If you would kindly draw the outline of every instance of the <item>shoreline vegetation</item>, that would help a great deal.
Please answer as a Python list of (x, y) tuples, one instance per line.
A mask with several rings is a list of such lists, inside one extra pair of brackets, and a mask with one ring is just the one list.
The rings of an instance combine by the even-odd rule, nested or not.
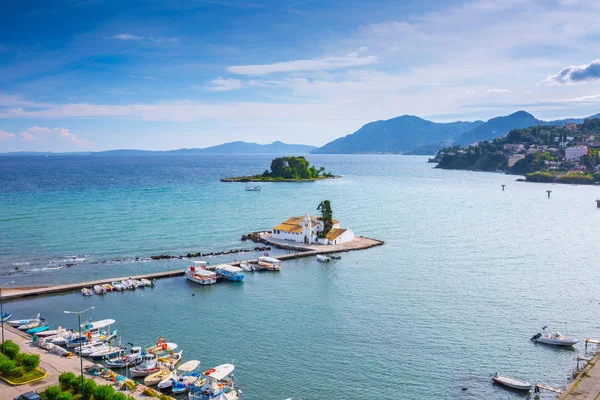
[(525, 176), (517, 181), (591, 185), (600, 183), (600, 119), (587, 119), (581, 124), (567, 124), (563, 127), (549, 126), (537, 126), (521, 129), (514, 129), (505, 136), (488, 141), (479, 142), (463, 148), (459, 145), (441, 149), (429, 162), (438, 164), (434, 168), (494, 172)]
[(270, 170), (265, 170), (262, 174), (234, 177), (222, 178), (220, 182), (313, 182), (318, 180), (333, 179), (341, 178), (341, 176), (331, 174), (330, 172), (326, 172), (324, 166), (318, 169), (302, 156), (290, 156), (288, 157), (282, 157), (273, 159), (270, 166)]

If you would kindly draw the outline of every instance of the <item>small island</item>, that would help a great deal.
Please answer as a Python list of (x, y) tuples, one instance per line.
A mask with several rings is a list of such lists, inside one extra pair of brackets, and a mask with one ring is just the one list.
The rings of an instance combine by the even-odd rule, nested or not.
[(325, 171), (324, 166), (318, 169), (302, 156), (290, 156), (272, 159), (270, 170), (265, 170), (262, 174), (238, 177), (221, 178), (221, 182), (250, 182), (254, 181), (269, 182), (310, 182), (319, 180), (340, 178), (342, 176), (334, 175)]

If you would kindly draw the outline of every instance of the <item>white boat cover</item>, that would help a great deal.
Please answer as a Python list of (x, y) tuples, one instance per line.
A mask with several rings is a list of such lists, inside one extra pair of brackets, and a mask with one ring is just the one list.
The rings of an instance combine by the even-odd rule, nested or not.
[(190, 372), (194, 370), (200, 365), (200, 361), (198, 360), (191, 360), (186, 362), (177, 368), (179, 370), (183, 372)]
[(106, 319), (104, 320), (96, 321), (89, 323), (82, 324), (81, 327), (82, 328), (86, 330), (95, 330), (103, 328), (112, 325), (116, 322), (114, 319)]
[[(227, 376), (233, 372), (235, 368), (234, 365), (230, 364), (223, 364), (218, 366), (217, 366), (208, 371), (206, 371), (205, 370), (205, 375), (212, 377), (213, 379), (220, 380), (224, 379)], [(214, 372), (209, 372), (211, 373), (207, 374), (206, 373), (212, 370), (214, 368)]]
[(231, 273), (238, 273), (243, 272), (243, 269), (242, 269), (238, 267), (226, 264), (223, 264), (218, 266), (214, 269), (218, 270), (222, 270), (227, 271)]
[(278, 259), (270, 257), (264, 256), (259, 257), (259, 260), (270, 263), (278, 263), (282, 262)]
[(212, 277), (216, 276), (216, 274), (215, 272), (202, 269), (197, 269), (194, 271), (190, 271), (192, 272), (196, 275), (198, 275), (204, 277)]

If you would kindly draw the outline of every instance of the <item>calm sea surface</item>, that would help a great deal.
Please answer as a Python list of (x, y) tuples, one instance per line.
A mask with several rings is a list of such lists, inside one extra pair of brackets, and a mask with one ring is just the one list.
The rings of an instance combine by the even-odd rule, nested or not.
[[(564, 386), (583, 345), (572, 351), (535, 345), (528, 339), (545, 325), (577, 338), (600, 338), (598, 283), (600, 279), (600, 211), (594, 203), (600, 192), (598, 187), (517, 183), (512, 176), (486, 173), (434, 170), (424, 157), (390, 156), (309, 156), (310, 161), (344, 177), (340, 180), (295, 184), (263, 184), (263, 192), (245, 192), (242, 184), (220, 183), (218, 178), (264, 171), (273, 156), (21, 157), (0, 157), (0, 282), (18, 286), (56, 284), (186, 267), (186, 260), (144, 261), (153, 254), (182, 254), (254, 247), (238, 240), (243, 233), (270, 228), (291, 216), (315, 211), (322, 199), (331, 199), (335, 218), (361, 235), (384, 240), (386, 245), (365, 251), (344, 253), (342, 260), (325, 265), (308, 258), (284, 263), (282, 272), (247, 274), (243, 284), (224, 283), (202, 288), (181, 278), (161, 279), (155, 288), (85, 298), (76, 293), (6, 303), (5, 308), (21, 319), (40, 312), (54, 325), (75, 326), (74, 320), (61, 311), (96, 306), (92, 319), (115, 318), (123, 342), (149, 343), (161, 334), (180, 345), (186, 359), (198, 358), (206, 368), (233, 361), (237, 368), (239, 384), (246, 400), (372, 399), (507, 399), (528, 398), (491, 385), (491, 374), (497, 371), (552, 386)], [(228, 259), (250, 257), (247, 252)]]

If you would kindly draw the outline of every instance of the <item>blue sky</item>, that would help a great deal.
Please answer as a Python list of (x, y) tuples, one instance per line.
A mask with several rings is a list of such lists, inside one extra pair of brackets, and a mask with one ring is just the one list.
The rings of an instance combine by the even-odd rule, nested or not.
[(268, 143), (277, 140), (318, 145), (353, 132), (369, 121), (410, 114), (438, 121), (486, 119), (524, 109), (543, 119), (591, 115), (600, 112), (600, 24), (600, 2), (583, 0), (423, 1), (200, 0), (174, 1), (57, 0), (53, 1), (5, 2), (0, 15), (0, 151), (77, 151), (121, 148), (162, 149), (208, 146), (234, 140)]

